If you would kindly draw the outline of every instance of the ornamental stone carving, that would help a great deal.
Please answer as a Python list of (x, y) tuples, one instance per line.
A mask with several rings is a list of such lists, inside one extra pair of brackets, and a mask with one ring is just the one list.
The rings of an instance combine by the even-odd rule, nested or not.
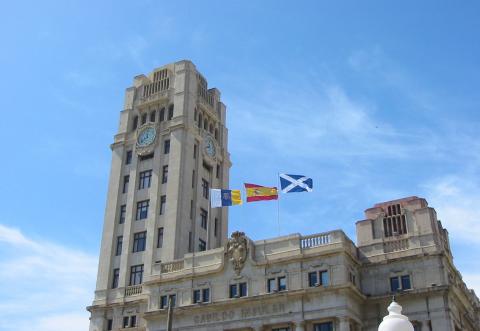
[(248, 248), (248, 242), (244, 232), (235, 231), (237, 232), (232, 233), (231, 237), (228, 241), (227, 246), (227, 255), (229, 259), (232, 263), (235, 271), (237, 275), (239, 275), (244, 266), (247, 258)]

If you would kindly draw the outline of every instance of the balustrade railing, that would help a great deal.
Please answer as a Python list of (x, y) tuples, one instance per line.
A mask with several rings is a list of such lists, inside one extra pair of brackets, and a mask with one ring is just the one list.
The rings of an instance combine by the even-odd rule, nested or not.
[(332, 242), (332, 237), (330, 233), (326, 233), (328, 234), (318, 234), (306, 236), (302, 237), (300, 241), (301, 247), (303, 249), (316, 247), (324, 245), (329, 244)]
[(142, 292), (142, 285), (134, 285), (125, 288), (125, 296), (129, 296), (141, 294)]
[(174, 272), (180, 270), (182, 270), (184, 267), (184, 260), (178, 260), (176, 261), (169, 262), (163, 263), (161, 265), (161, 273), (167, 273)]

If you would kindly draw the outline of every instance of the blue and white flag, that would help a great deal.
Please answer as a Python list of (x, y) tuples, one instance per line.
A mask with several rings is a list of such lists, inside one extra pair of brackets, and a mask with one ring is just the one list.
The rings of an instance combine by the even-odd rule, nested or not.
[(302, 175), (280, 174), (280, 178), (281, 188), (282, 193), (303, 192), (312, 192), (313, 188), (313, 179)]

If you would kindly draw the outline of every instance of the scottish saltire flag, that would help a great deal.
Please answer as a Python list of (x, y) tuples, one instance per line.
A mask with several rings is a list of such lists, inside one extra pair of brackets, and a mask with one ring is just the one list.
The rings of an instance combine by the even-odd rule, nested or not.
[(237, 205), (242, 204), (241, 194), (241, 190), (234, 190), (214, 189), (210, 189), (210, 197), (211, 207), (214, 208), (228, 206)]
[(313, 179), (302, 175), (280, 174), (280, 178), (281, 190), (282, 193), (303, 192), (312, 192), (313, 188)]

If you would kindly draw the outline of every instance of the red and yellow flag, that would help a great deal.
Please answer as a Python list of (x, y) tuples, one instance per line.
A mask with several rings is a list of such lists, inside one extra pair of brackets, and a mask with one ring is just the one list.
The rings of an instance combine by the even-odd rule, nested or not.
[(251, 202), (265, 200), (277, 200), (278, 198), (278, 192), (276, 187), (267, 187), (261, 186), (254, 184), (249, 184), (245, 183), (246, 195), (247, 199), (246, 197), (247, 202)]

